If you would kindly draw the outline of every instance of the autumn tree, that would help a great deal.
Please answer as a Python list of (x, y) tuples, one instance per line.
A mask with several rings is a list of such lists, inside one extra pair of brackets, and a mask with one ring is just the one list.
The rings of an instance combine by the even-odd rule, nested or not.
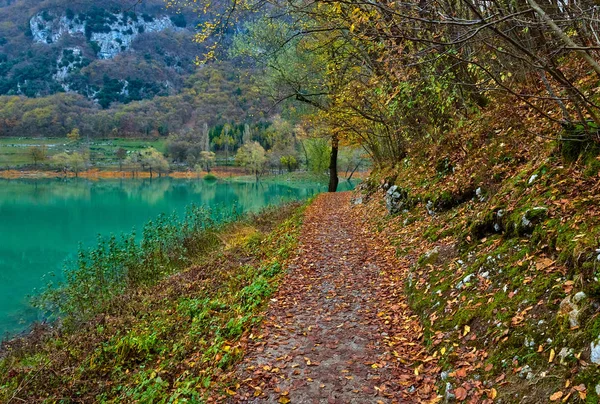
[(129, 155), (128, 155), (124, 162), (125, 167), (131, 171), (132, 172), (132, 176), (135, 177), (137, 172), (142, 168), (141, 163), (141, 154), (140, 152), (136, 152)]
[(235, 140), (224, 127), (222, 131), (219, 136), (214, 139), (214, 144), (219, 148), (225, 152), (225, 165), (229, 165), (229, 154), (235, 144)]
[[(342, 85), (349, 77), (343, 69), (329, 75), (329, 70), (332, 66), (328, 47), (322, 46), (329, 41), (337, 39), (329, 36), (327, 32), (323, 32), (319, 35), (297, 35), (296, 28), (281, 20), (262, 20), (247, 25), (243, 35), (237, 36), (232, 49), (234, 55), (249, 57), (265, 68), (266, 72), (264, 85), (277, 102), (292, 99), (310, 106), (315, 114), (325, 114), (332, 110), (336, 101), (336, 95)], [(339, 148), (340, 132), (333, 127), (329, 127), (321, 134), (330, 138), (329, 191), (335, 193), (339, 181), (337, 171), (337, 157)], [(308, 29), (308, 25), (302, 26)]]
[(79, 152), (74, 152), (70, 153), (65, 152), (54, 155), (52, 158), (52, 162), (54, 166), (62, 170), (65, 174), (69, 171), (73, 172), (77, 178), (78, 174), (86, 168), (89, 160), (89, 156), (87, 154)]
[(487, 106), (493, 95), (500, 94), (516, 98), (542, 117), (564, 127), (562, 139), (600, 143), (600, 105), (597, 101), (599, 88), (591, 84), (587, 72), (599, 77), (600, 21), (595, 15), (596, 5), (593, 1), (574, 2), (528, 0), (520, 3), (461, 0), (446, 2), (352, 2), (335, 1), (293, 2), (287, 0), (264, 2), (244, 0), (230, 3), (227, 11), (205, 24), (198, 39), (217, 37), (236, 21), (236, 11), (261, 9), (265, 17), (250, 23), (239, 37), (234, 47), (235, 54), (253, 57), (265, 68), (271, 83), (269, 88), (278, 100), (293, 99), (312, 105), (316, 112), (313, 118), (329, 128), (333, 147), (340, 139), (348, 144), (360, 143), (378, 165), (393, 163), (404, 157), (415, 142), (436, 144), (452, 141), (445, 136), (455, 123), (471, 116)]
[(148, 148), (140, 152), (140, 156), (139, 163), (142, 168), (148, 170), (151, 178), (152, 178), (154, 172), (158, 173), (160, 176), (165, 173), (169, 172), (169, 166), (168, 162), (162, 153), (153, 148)]
[(267, 161), (265, 149), (257, 142), (253, 141), (243, 145), (238, 150), (236, 156), (236, 162), (239, 166), (244, 167), (247, 171), (256, 176), (257, 182), (263, 171)]
[(80, 132), (78, 128), (74, 128), (67, 134), (67, 138), (72, 142), (76, 142), (80, 140), (81, 137)]
[(37, 167), (38, 163), (41, 162), (45, 161), (47, 157), (47, 148), (44, 144), (40, 146), (33, 146), (28, 149), (28, 153), (29, 155), (32, 159), (35, 167)]
[(200, 153), (199, 160), (199, 164), (204, 167), (207, 172), (210, 173), (211, 169), (211, 168), (214, 164), (216, 159), (215, 154), (214, 152), (207, 151), (203, 151)]

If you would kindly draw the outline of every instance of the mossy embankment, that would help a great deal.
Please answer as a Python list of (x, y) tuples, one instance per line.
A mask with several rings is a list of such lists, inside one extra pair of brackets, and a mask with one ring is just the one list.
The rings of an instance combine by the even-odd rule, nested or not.
[[(298, 204), (275, 208), (218, 227), (200, 228), (185, 233), (182, 243), (187, 248), (163, 248), (165, 243), (152, 245), (143, 251), (147, 260), (157, 260), (157, 269), (170, 264), (170, 276), (127, 286), (119, 293), (100, 300), (87, 317), (75, 312), (64, 318), (62, 327), (42, 330), (27, 337), (4, 343), (0, 360), (0, 402), (75, 402), (201, 402), (210, 397), (227, 397), (231, 377), (227, 376), (235, 363), (242, 357), (246, 340), (252, 327), (260, 321), (263, 309), (282, 275), (289, 255), (295, 250), (304, 207)], [(64, 289), (68, 293), (85, 298), (84, 286)], [(93, 266), (87, 266), (77, 280), (101, 270)], [(68, 311), (77, 306), (78, 302), (68, 298)], [(172, 255), (184, 251), (185, 257)], [(116, 248), (123, 255), (127, 250)], [(93, 299), (83, 304), (94, 304)]]
[(453, 132), (458, 142), (453, 146), (451, 137), (444, 146), (427, 144), (393, 167), (379, 169), (361, 187), (360, 202), (369, 210), (373, 226), (392, 240), (399, 256), (408, 258), (410, 273), (405, 282), (412, 309), (419, 314), (425, 328), (424, 341), (440, 366), (439, 386), (447, 399), (533, 403), (550, 402), (599, 402), (600, 367), (591, 359), (592, 343), (600, 337), (600, 187), (598, 147), (586, 142), (567, 143), (554, 140), (560, 132), (554, 127), (541, 128), (538, 135), (525, 132), (518, 113), (506, 114), (501, 121), (493, 121), (500, 115), (496, 110)]

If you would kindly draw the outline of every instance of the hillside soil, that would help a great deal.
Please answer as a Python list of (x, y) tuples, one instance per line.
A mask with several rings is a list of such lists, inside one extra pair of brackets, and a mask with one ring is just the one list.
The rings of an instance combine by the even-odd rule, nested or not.
[(332, 193), (319, 196), (306, 212), (300, 240), (301, 244), (278, 291), (273, 297), (261, 328), (250, 336), (244, 360), (237, 368), (238, 388), (229, 402), (375, 403), (435, 401), (437, 394), (434, 384), (438, 370), (434, 358), (428, 357), (422, 343), (423, 335), (419, 319), (409, 308), (402, 287), (405, 274), (389, 244), (375, 237), (366, 224), (366, 216), (351, 205), (351, 193)]

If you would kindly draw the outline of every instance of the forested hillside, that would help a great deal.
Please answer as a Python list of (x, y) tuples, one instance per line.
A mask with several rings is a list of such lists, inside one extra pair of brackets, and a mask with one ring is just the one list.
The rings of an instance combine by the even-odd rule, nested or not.
[(11, 137), (19, 136), (38, 137), (63, 137), (76, 127), (82, 136), (92, 138), (165, 136), (171, 133), (176, 133), (185, 127), (197, 127), (205, 123), (211, 126), (232, 121), (242, 122), (246, 121), (257, 122), (265, 118), (264, 112), (271, 106), (268, 99), (258, 96), (253, 69), (237, 70), (229, 63), (224, 62), (219, 64), (211, 64), (200, 68), (186, 79), (178, 94), (167, 96), (157, 96), (151, 99), (127, 104), (116, 104), (106, 109), (99, 108), (94, 101), (75, 93), (58, 93), (47, 97), (33, 98), (18, 96), (0, 96), (0, 136)]
[(191, 41), (197, 20), (173, 9), (167, 10), (163, 2), (157, 1), (142, 2), (138, 4), (118, 1), (101, 2), (87, 1), (81, 2), (20, 0), (3, 2), (0, 6), (0, 95), (24, 95), (28, 97), (40, 97), (62, 92), (75, 92), (97, 101), (104, 109), (114, 102), (126, 103), (132, 101), (173, 94), (183, 87), (185, 80), (194, 70), (194, 58), (203, 47)]

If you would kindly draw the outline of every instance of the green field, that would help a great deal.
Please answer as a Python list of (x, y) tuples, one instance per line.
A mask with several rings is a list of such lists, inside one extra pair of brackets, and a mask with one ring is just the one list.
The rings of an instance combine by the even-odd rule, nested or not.
[[(47, 148), (49, 158), (58, 153), (85, 149), (89, 150), (91, 163), (95, 166), (102, 167), (115, 167), (119, 165), (115, 155), (117, 149), (122, 148), (128, 151), (132, 151), (141, 150), (148, 147), (152, 147), (163, 153), (165, 152), (166, 144), (166, 140), (122, 139), (102, 139), (92, 140), (88, 142), (84, 140), (73, 142), (66, 138), (41, 139), (23, 138), (0, 138), (0, 169), (15, 168), (20, 168), (33, 165), (33, 161), (29, 153), (30, 147), (45, 145)], [(48, 164), (48, 161), (39, 165)]]

